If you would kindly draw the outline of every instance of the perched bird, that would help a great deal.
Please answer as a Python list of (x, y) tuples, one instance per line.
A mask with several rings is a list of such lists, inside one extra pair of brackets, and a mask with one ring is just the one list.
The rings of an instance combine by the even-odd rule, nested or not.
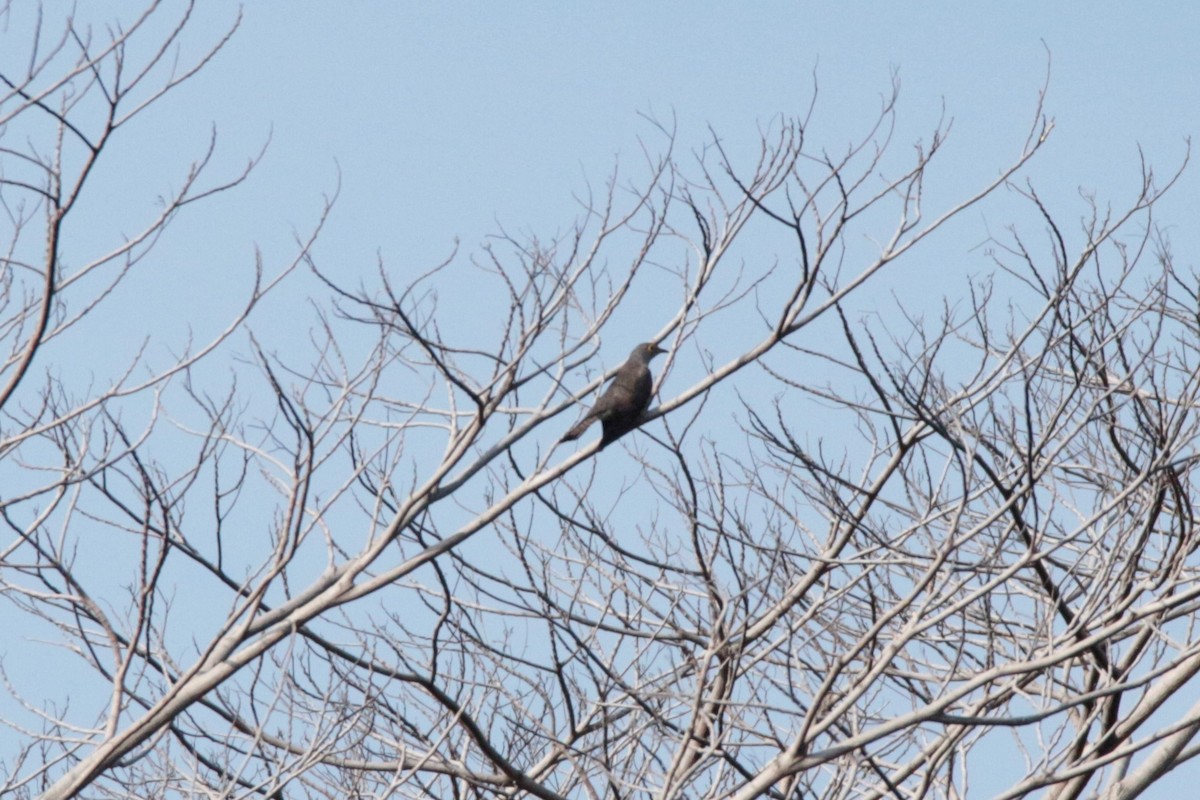
[(667, 352), (653, 343), (642, 343), (635, 347), (627, 360), (617, 371), (608, 387), (592, 407), (560, 440), (564, 442), (578, 439), (594, 420), (600, 420), (603, 427), (601, 446), (605, 446), (636, 427), (650, 402), (653, 384), (649, 363), (656, 355)]

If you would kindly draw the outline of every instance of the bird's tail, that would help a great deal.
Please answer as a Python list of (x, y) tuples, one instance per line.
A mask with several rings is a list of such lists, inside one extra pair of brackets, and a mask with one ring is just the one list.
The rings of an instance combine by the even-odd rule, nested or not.
[(590, 415), (586, 415), (580, 420), (565, 433), (560, 440), (560, 442), (572, 441), (579, 438), (586, 430), (595, 419)]

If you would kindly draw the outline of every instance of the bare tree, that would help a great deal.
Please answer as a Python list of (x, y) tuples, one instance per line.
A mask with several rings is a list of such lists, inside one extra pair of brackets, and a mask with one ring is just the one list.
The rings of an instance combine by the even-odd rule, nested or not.
[[(836, 155), (808, 141), (809, 118), (774, 120), (747, 165), (716, 134), (698, 155), (675, 157), (671, 127), (636, 181), (613, 175), (602, 191), (584, 195), (576, 227), (551, 241), (499, 235), (488, 248), (401, 283), (387, 264), (349, 286), (332, 279), (308, 238), (292, 263), (257, 281), (225, 332), (146, 377), (142, 361), (82, 395), (55, 378), (57, 362), (186, 205), (236, 186), (246, 175), (204, 184), (211, 153), (201, 155), (164, 211), (118, 249), (68, 269), (62, 228), (112, 137), (210, 59), (223, 40), (180, 73), (162, 69), (189, 16), (142, 63), (129, 62), (126, 46), (160, 7), (101, 41), (69, 24), (51, 52), (3, 81), (0, 191), (11, 241), (3, 262), (3, 513), (9, 537), (0, 547), (5, 614), (38, 634), (5, 659), (43, 658), (54, 644), (87, 672), (65, 692), (7, 682), (14, 706), (0, 792), (17, 796), (517, 797), (1024, 797), (1134, 797), (1197, 752), (1200, 707), (1187, 702), (1200, 662), (1194, 616), (1200, 597), (1190, 492), (1199, 419), (1200, 280), (1179, 268), (1151, 213), (1178, 173), (1158, 182), (1148, 166), (1140, 192), (1117, 213), (1093, 202), (1081, 226), (1070, 228), (1020, 173), (1053, 130), (1038, 101), (1018, 157), (961, 199), (930, 209), (925, 180), (948, 134), (940, 123), (914, 152), (893, 153), (895, 85), (873, 127)], [(864, 316), (854, 308), (903, 267), (929, 275), (918, 246), (997, 193), (1035, 215), (989, 241), (992, 274), (945, 286), (946, 302)], [(613, 448), (553, 446), (605, 375), (642, 338), (670, 346), (648, 421)], [(249, 333), (250, 309), (298, 264), (320, 293), (309, 349), (273, 350)], [(465, 277), (489, 282), (499, 303), (464, 322), (452, 302)], [(239, 360), (218, 345), (235, 336), (252, 355), (220, 388), (195, 378), (202, 363)], [(980, 769), (1002, 759), (1004, 776)]]

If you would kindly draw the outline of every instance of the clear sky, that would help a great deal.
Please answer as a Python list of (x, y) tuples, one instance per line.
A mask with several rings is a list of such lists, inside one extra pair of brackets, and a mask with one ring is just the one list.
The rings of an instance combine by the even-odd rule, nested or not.
[[(1051, 57), (1048, 111), (1058, 123), (1055, 138), (1034, 172), (1110, 194), (1130, 187), (1140, 143), (1152, 161), (1176, 162), (1185, 137), (1200, 129), (1200, 58), (1194, 48), (1200, 13), (1192, 4), (1085, 3), (627, 3), (299, 3), (270, 0), (246, 5), (244, 29), (176, 109), (171, 127), (215, 121), (231, 155), (273, 129), (274, 139), (258, 185), (277, 202), (256, 224), (301, 219), (313, 194), (332, 185), (335, 159), (341, 167), (344, 189), (334, 234), (396, 258), (432, 259), (444, 255), (456, 235), (470, 248), (499, 221), (508, 227), (544, 232), (566, 226), (575, 214), (569, 197), (588, 179), (601, 181), (617, 156), (636, 162), (639, 136), (657, 141), (641, 114), (678, 118), (682, 148), (701, 146), (709, 124), (725, 139), (754, 146), (755, 127), (776, 114), (802, 114), (818, 85), (817, 129), (833, 146), (847, 139), (877, 106), (895, 69), (902, 83), (901, 132), (922, 133), (945, 111), (954, 118), (953, 153), (961, 162), (992, 171), (1018, 148)], [(207, 19), (221, 21), (218, 2), (202, 9)]]
[[(899, 75), (898, 148), (927, 136), (942, 116), (954, 119), (946, 155), (932, 174), (945, 198), (969, 194), (1019, 154), (1048, 74), (1047, 111), (1057, 128), (1027, 174), (1068, 221), (1086, 214), (1079, 190), (1119, 207), (1133, 198), (1140, 177), (1139, 152), (1163, 174), (1178, 168), (1188, 137), (1200, 132), (1200, 5), (1190, 3), (1072, 2), (560, 2), (474, 3), (248, 0), (237, 34), (201, 74), (135, 125), (104, 165), (76, 242), (110, 239), (146, 218), (158, 194), (178, 184), (215, 127), (219, 174), (233, 174), (270, 139), (264, 159), (246, 185), (185, 215), (157, 254), (160, 267), (125, 288), (141, 293), (113, 305), (123, 322), (100, 347), (123, 362), (152, 331), (159, 345), (174, 350), (189, 329), (201, 339), (228, 321), (229, 297), (244, 294), (255, 246), (262, 248), (268, 267), (292, 253), (291, 237), (313, 225), (325, 193), (341, 192), (317, 253), (324, 267), (350, 284), (372, 283), (377, 255), (401, 284), (459, 250), (467, 258), (498, 228), (548, 237), (569, 227), (579, 210), (573, 195), (603, 184), (615, 163), (637, 172), (643, 147), (657, 155), (666, 143), (646, 117), (677, 124), (676, 152), (686, 153), (710, 142), (710, 127), (736, 152), (754, 152), (758, 129), (777, 115), (804, 115), (816, 94), (812, 134), (834, 150), (860, 134)], [(1200, 169), (1192, 168), (1162, 205), (1157, 220), (1169, 229), (1183, 268), (1192, 268), (1200, 243), (1193, 226), (1200, 213)], [(253, 325), (266, 336), (302, 335), (313, 320), (293, 309), (320, 288), (303, 283), (274, 300)], [(183, 51), (184, 61), (237, 19), (238, 4), (203, 1)], [(974, 246), (1005, 219), (976, 217), (978, 228), (940, 245), (966, 274), (992, 268)], [(81, 3), (79, 13), (101, 22), (130, 16), (143, 3)], [(8, 34), (26, 29), (33, 2), (21, 2), (0, 19)], [(636, 338), (614, 343), (609, 359), (619, 359)], [(0, 69), (14, 69), (0, 46)], [(77, 354), (81, 369), (95, 353)]]
[[(735, 152), (757, 145), (757, 128), (776, 115), (802, 115), (817, 93), (812, 134), (833, 150), (845, 145), (875, 113), (895, 71), (901, 83), (897, 147), (926, 138), (942, 114), (953, 119), (950, 141), (932, 182), (948, 197), (960, 196), (990, 177), (1019, 151), (1049, 68), (1047, 112), (1057, 121), (1053, 138), (1027, 174), (1069, 220), (1084, 214), (1079, 188), (1119, 206), (1138, 185), (1138, 147), (1164, 173), (1178, 166), (1188, 136), (1200, 129), (1200, 60), (1194, 48), (1200, 13), (1192, 4), (1072, 3), (697, 3), (328, 3), (258, 0), (245, 4), (242, 27), (210, 67), (126, 134), (124, 151), (104, 164), (114, 185), (130, 190), (129, 206), (98, 197), (98, 222), (109, 236), (122, 210), (140, 220), (160, 189), (178, 184), (188, 160), (201, 152), (213, 125), (218, 133), (217, 165), (232, 173), (270, 137), (265, 159), (247, 186), (184, 218), (167, 247), (193, 260), (194, 275), (181, 266), (161, 276), (161, 318), (146, 318), (147, 327), (196, 325), (212, 289), (243, 286), (248, 255), (256, 244), (270, 258), (286, 256), (293, 231), (305, 231), (315, 218), (322, 194), (342, 184), (335, 213), (318, 251), (325, 268), (350, 277), (371, 272), (378, 253), (396, 276), (421, 272), (448, 256), (458, 239), (465, 257), (499, 227), (546, 237), (567, 228), (578, 213), (572, 194), (601, 185), (619, 159), (623, 171), (640, 167), (642, 143), (657, 155), (664, 141), (643, 116), (677, 122), (679, 153), (704, 146), (710, 125)], [(1180, 253), (1195, 252), (1194, 233), (1178, 227), (1195, 218), (1200, 172), (1193, 170), (1161, 209)], [(189, 40), (194, 49), (236, 18), (236, 4), (203, 3)], [(983, 255), (967, 256), (987, 226), (1006, 225), (1004, 217), (986, 220), (948, 248), (967, 272), (988, 271)], [(141, 5), (127, 2), (81, 9), (88, 16)], [(178, 302), (187, 302), (192, 314), (178, 315)]]
[[(578, 211), (571, 194), (602, 183), (618, 160), (625, 171), (640, 164), (642, 145), (661, 153), (663, 140), (643, 116), (677, 122), (679, 153), (705, 145), (710, 125), (734, 151), (755, 147), (757, 127), (779, 114), (802, 115), (817, 94), (812, 135), (834, 150), (862, 131), (896, 72), (901, 83), (898, 145), (926, 137), (943, 113), (954, 120), (950, 141), (936, 177), (947, 198), (970, 190), (1014, 156), (1028, 131), (1039, 88), (1050, 73), (1046, 111), (1057, 121), (1054, 136), (1027, 175), (1073, 219), (1079, 187), (1119, 204), (1137, 184), (1139, 144), (1161, 172), (1177, 166), (1187, 137), (1200, 129), (1200, 64), (1194, 45), (1200, 13), (1192, 4), (1066, 3), (659, 2), (594, 4), (545, 2), (459, 4), (256, 0), (244, 5), (242, 27), (212, 65), (127, 132), (105, 165), (106, 190), (96, 199), (101, 236), (141, 220), (158, 192), (178, 183), (189, 159), (201, 152), (214, 125), (218, 135), (217, 166), (232, 173), (270, 137), (265, 159), (248, 185), (186, 218), (168, 246), (197, 255), (196, 276), (162, 275), (162, 324), (183, 325), (176, 302), (203, 309), (205, 285), (238, 286), (252, 246), (283, 258), (293, 231), (305, 230), (341, 174), (341, 197), (318, 254), (345, 275), (360, 275), (380, 254), (395, 273), (423, 271), (447, 256), (458, 239), (466, 256), (499, 227), (546, 236), (567, 228)], [(237, 17), (236, 3), (202, 3), (184, 48), (184, 60)], [(1200, 174), (1194, 170), (1162, 208), (1168, 224), (1193, 219)], [(82, 6), (79, 16), (106, 22), (143, 4), (129, 1)], [(13, 31), (27, 30), (33, 3), (19, 3), (0, 22)], [(1178, 252), (1187, 252), (1186, 231), (1173, 229)], [(180, 281), (191, 285), (184, 299), (171, 291)], [(112, 202), (126, 188), (129, 202)], [(176, 16), (168, 3), (162, 21)]]

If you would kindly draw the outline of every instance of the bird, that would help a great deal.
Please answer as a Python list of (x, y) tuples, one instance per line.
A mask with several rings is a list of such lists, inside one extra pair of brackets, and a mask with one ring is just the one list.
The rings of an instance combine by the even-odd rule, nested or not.
[(648, 365), (654, 357), (667, 351), (652, 342), (640, 343), (633, 349), (625, 363), (618, 369), (608, 387), (597, 401), (579, 421), (567, 431), (559, 442), (577, 440), (595, 420), (600, 420), (604, 429), (600, 445), (603, 447), (637, 427), (651, 399), (653, 380)]

